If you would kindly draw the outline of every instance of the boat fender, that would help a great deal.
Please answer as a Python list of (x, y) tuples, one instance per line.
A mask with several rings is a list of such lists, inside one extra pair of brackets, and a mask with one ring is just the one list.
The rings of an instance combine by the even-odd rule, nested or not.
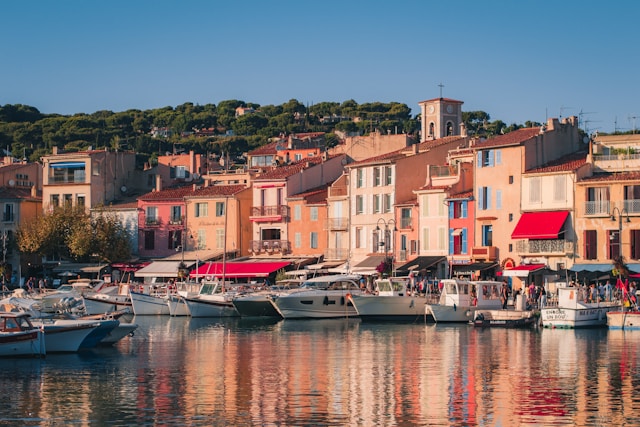
[(329, 303), (329, 301), (328, 296), (325, 296), (323, 302), (324, 305), (328, 305)]
[(454, 302), (453, 307), (454, 311), (457, 311), (457, 306)]
[(343, 295), (341, 298), (341, 305), (345, 305), (345, 298)]
[(133, 337), (135, 335), (134, 332), (135, 331), (131, 331), (128, 335), (129, 337)]

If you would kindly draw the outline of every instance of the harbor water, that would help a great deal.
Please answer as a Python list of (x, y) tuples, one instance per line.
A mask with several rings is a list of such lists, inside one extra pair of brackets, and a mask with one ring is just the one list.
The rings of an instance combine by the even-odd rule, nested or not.
[(23, 426), (75, 425), (80, 426), (555, 426), (640, 426), (640, 332), (610, 331), (606, 329), (574, 330), (544, 329), (519, 330), (478, 328), (468, 325), (427, 325), (421, 318), (410, 324), (362, 322), (358, 319), (265, 321), (240, 319), (204, 319), (151, 316), (132, 319), (140, 325), (135, 334), (112, 347), (73, 354), (48, 355), (43, 359), (0, 359), (0, 425)]

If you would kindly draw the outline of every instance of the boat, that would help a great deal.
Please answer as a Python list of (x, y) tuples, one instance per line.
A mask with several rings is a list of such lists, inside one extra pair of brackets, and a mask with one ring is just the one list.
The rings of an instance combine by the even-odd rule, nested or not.
[(557, 289), (557, 298), (550, 300), (548, 305), (541, 309), (541, 321), (543, 326), (547, 328), (577, 328), (607, 326), (607, 313), (621, 311), (623, 307), (621, 301), (605, 301), (589, 302), (584, 299), (580, 289), (572, 286), (559, 286)]
[(25, 313), (3, 312), (0, 312), (0, 356), (6, 357), (15, 356), (26, 356), (41, 357), (46, 355), (46, 345), (43, 330), (34, 326), (31, 322), (29, 314)]
[(134, 287), (130, 287), (129, 294), (131, 300), (133, 311), (136, 316), (145, 315), (170, 315), (169, 308), (167, 301), (167, 297), (173, 292), (168, 288), (168, 284), (145, 284)]
[(630, 331), (635, 330), (640, 330), (640, 310), (628, 310), (626, 311), (610, 311), (606, 313), (607, 319), (607, 325), (610, 330), (626, 330)]
[(34, 326), (43, 328), (47, 353), (74, 353), (80, 350), (85, 340), (99, 326), (99, 322), (84, 322), (72, 323), (61, 321), (57, 319), (34, 319), (32, 323)]
[(235, 317), (239, 315), (234, 306), (232, 300), (238, 292), (232, 291), (226, 291), (222, 285), (221, 281), (216, 280), (214, 281), (204, 281), (201, 286), (198, 295), (184, 296), (183, 298), (188, 308), (191, 317)]
[(474, 314), (476, 310), (498, 310), (502, 308), (501, 294), (503, 283), (495, 281), (470, 281), (462, 279), (445, 279), (441, 280), (442, 287), (440, 296), (437, 303), (429, 303), (425, 305), (425, 316), (431, 315), (436, 323), (445, 322), (462, 322), (467, 323), (474, 318)]
[(303, 280), (297, 279), (285, 279), (272, 286), (267, 289), (259, 290), (247, 293), (240, 293), (233, 298), (232, 302), (236, 310), (241, 317), (266, 317), (281, 318), (280, 314), (272, 304), (271, 300), (279, 295), (299, 287)]
[(535, 325), (539, 318), (538, 312), (533, 310), (524, 310), (499, 309), (495, 310), (475, 310), (474, 317), (471, 323), (477, 327), (491, 327), (514, 328), (527, 328)]
[(110, 286), (106, 285), (101, 287), (97, 292), (86, 293), (84, 296), (85, 313), (89, 315), (107, 313), (124, 309), (133, 310), (131, 299), (129, 295), (129, 283), (121, 283), (116, 286)]
[(360, 275), (339, 274), (322, 276), (305, 280), (299, 288), (271, 298), (271, 303), (284, 319), (358, 317), (358, 313), (349, 297), (363, 293), (359, 285)]
[(189, 282), (176, 282), (176, 292), (168, 294), (165, 299), (168, 306), (170, 316), (189, 316), (190, 314), (189, 309), (183, 297), (197, 295), (201, 286), (199, 283)]
[(138, 327), (138, 325), (134, 323), (128, 323), (119, 321), (118, 325), (110, 331), (99, 341), (97, 345), (102, 346), (107, 346), (112, 345), (118, 342), (126, 337), (130, 337), (134, 336), (134, 332)]
[(407, 285), (410, 279), (406, 277), (392, 277), (388, 278), (381, 278), (374, 280), (374, 286), (373, 293), (352, 294), (349, 296), (358, 314), (363, 321), (372, 320), (381, 320), (410, 321), (421, 320), (425, 312), (425, 304), (428, 299), (428, 295), (427, 297), (407, 292)]

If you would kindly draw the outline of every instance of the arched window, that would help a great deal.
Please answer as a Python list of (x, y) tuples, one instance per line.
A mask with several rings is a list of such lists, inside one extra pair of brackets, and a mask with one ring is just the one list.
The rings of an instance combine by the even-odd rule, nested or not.
[(428, 131), (429, 136), (434, 136), (435, 132), (435, 125), (432, 121), (429, 126), (429, 133)]
[(446, 126), (446, 136), (452, 136), (453, 134), (453, 123), (449, 121)]

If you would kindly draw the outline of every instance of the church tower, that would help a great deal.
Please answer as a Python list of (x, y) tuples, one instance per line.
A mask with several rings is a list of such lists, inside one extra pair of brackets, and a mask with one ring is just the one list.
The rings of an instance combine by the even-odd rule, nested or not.
[(420, 102), (421, 112), (421, 141), (431, 140), (449, 136), (461, 135), (464, 133), (461, 109), (463, 102), (461, 101), (441, 97)]

